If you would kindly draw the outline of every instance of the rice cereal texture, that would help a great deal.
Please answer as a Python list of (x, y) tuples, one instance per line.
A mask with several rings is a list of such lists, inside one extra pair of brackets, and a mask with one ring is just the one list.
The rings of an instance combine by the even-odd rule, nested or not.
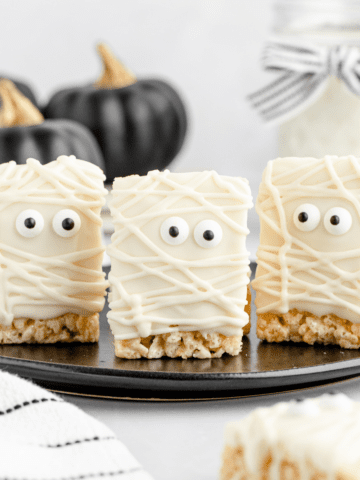
[(210, 358), (224, 353), (239, 354), (243, 330), (249, 323), (248, 307), (249, 293), (249, 259), (245, 244), (247, 230), (247, 211), (252, 205), (248, 182), (244, 179), (220, 176), (215, 172), (187, 173), (176, 173), (153, 171), (144, 176), (131, 176), (115, 180), (110, 208), (115, 227), (115, 232), (108, 250), (112, 263), (109, 279), (111, 284), (109, 322), (115, 339), (116, 355), (127, 358), (158, 358), (162, 356)]
[(260, 338), (272, 342), (288, 341), (303, 341), (310, 344), (317, 342), (338, 344), (345, 348), (360, 348), (360, 245), (358, 240), (360, 236), (360, 160), (352, 156), (342, 157), (328, 156), (321, 159), (309, 158), (282, 158), (269, 162), (264, 172), (256, 205), (261, 224), (260, 243), (257, 255), (258, 263), (255, 280), (251, 283), (256, 292), (256, 303), (258, 319), (257, 333)]
[(15, 319), (10, 326), (0, 326), (0, 343), (5, 344), (36, 343), (54, 343), (61, 342), (65, 343), (78, 342), (84, 343), (87, 342), (97, 342), (99, 338), (99, 314), (94, 314), (91, 316), (85, 317), (78, 315), (69, 313), (57, 318), (47, 320), (19, 319)]

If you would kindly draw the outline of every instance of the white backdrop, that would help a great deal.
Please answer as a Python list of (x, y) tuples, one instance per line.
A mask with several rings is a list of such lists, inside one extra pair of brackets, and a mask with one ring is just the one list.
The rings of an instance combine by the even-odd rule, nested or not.
[[(184, 148), (170, 168), (175, 171), (188, 171), (214, 169), (221, 174), (248, 177), (255, 198), (262, 171), (267, 161), (277, 156), (277, 134), (274, 128), (265, 127), (246, 101), (244, 97), (273, 77), (261, 71), (259, 61), (262, 48), (273, 23), (272, 0), (30, 0), (0, 0), (0, 75), (7, 75), (26, 80), (32, 85), (41, 102), (45, 102), (53, 92), (62, 87), (90, 83), (98, 77), (101, 71), (101, 65), (95, 50), (96, 42), (105, 41), (116, 54), (138, 77), (156, 77), (166, 79), (177, 88), (186, 103), (190, 121), (188, 136)], [(258, 223), (254, 208), (250, 215), (249, 226), (251, 230), (248, 246), (254, 254), (258, 236)]]

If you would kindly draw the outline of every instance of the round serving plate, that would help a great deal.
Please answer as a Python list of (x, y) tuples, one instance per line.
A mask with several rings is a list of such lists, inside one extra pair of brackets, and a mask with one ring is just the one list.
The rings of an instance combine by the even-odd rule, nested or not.
[(190, 359), (186, 360), (165, 358), (150, 360), (126, 360), (115, 357), (112, 336), (106, 319), (107, 303), (100, 317), (100, 339), (98, 344), (8, 345), (0, 345), (0, 368), (27, 378), (48, 389), (69, 393), (102, 397), (141, 400), (194, 400), (215, 399), (274, 393), (326, 384), (351, 378), (360, 374), (360, 352), (356, 350), (344, 350), (337, 346), (310, 345), (289, 343), (273, 344), (259, 341), (255, 335), (256, 313), (252, 304), (252, 327), (250, 336), (244, 338), (243, 350), (239, 356), (233, 357), (227, 355), (219, 359)]

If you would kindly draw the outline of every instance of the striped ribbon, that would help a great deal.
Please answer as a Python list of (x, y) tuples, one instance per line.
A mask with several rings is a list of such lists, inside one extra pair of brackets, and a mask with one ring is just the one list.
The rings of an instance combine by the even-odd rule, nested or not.
[(267, 123), (280, 122), (297, 114), (318, 98), (325, 89), (329, 76), (336, 76), (344, 82), (350, 91), (360, 96), (360, 49), (354, 46), (340, 45), (328, 47), (324, 46), (285, 42), (273, 40), (266, 45), (263, 56), (263, 66), (265, 70), (281, 72), (277, 79), (265, 87), (252, 94), (248, 98), (253, 106)]

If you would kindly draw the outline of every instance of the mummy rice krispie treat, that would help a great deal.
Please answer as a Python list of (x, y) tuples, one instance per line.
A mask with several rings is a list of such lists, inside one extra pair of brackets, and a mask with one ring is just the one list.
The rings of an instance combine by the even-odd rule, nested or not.
[(258, 265), (255, 279), (252, 285), (256, 291), (257, 318), (257, 336), (270, 342), (291, 341), (309, 343), (338, 344), (342, 347), (356, 349), (360, 347), (360, 160), (352, 156), (342, 157), (328, 156), (322, 159), (306, 158), (282, 158), (269, 162), (263, 175), (256, 206), (261, 221), (260, 245), (258, 251)]
[(1, 220), (0, 239), (0, 343), (20, 343), (93, 342), (99, 339), (99, 312), (103, 309), (107, 285), (102, 270), (102, 260), (104, 249), (101, 245), (101, 225), (100, 212), (106, 192), (103, 183), (105, 177), (97, 166), (73, 157), (62, 156), (44, 166), (34, 159), (28, 159), (26, 165), (18, 165), (13, 161), (0, 165), (0, 216)]
[(214, 171), (198, 173), (176, 173), (152, 171), (145, 176), (135, 175), (115, 180), (110, 208), (115, 227), (112, 242), (108, 249), (112, 264), (109, 280), (111, 285), (109, 323), (115, 338), (115, 352), (118, 357), (125, 358), (195, 357), (200, 358), (221, 357), (224, 352), (235, 356), (241, 351), (243, 333), (248, 333), (250, 326), (249, 322), (250, 304), (248, 252), (245, 247), (247, 212), (252, 205), (249, 184), (245, 179), (220, 176)]
[(236, 480), (240, 479), (259, 480), (360, 480), (360, 404), (349, 399), (345, 394), (338, 394), (325, 394), (317, 398), (278, 403), (271, 407), (255, 409), (250, 415), (237, 422), (228, 423), (225, 430), (225, 446), (222, 459), (221, 480)]

